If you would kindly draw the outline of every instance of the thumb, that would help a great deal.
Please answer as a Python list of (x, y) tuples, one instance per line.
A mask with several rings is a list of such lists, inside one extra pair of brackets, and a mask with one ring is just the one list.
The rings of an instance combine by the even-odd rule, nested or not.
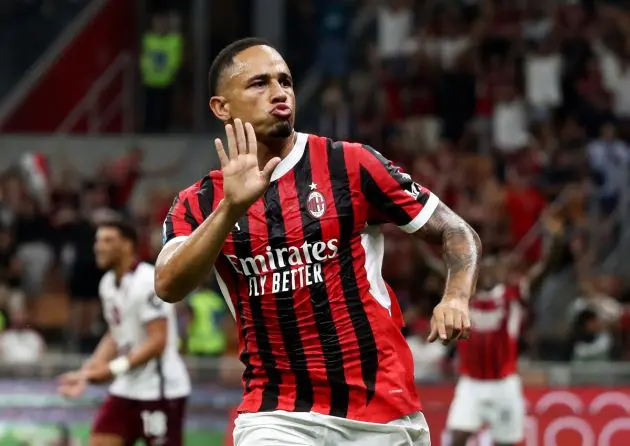
[(267, 182), (269, 182), (271, 178), (271, 176), (275, 168), (277, 167), (281, 160), (279, 157), (275, 157), (270, 160), (267, 163), (263, 169), (261, 173)]

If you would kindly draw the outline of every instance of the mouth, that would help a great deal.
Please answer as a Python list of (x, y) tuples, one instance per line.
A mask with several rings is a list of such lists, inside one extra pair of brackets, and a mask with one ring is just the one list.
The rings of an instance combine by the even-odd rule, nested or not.
[(281, 118), (286, 118), (290, 117), (292, 113), (292, 108), (285, 104), (279, 104), (275, 106), (274, 106), (271, 111), (270, 113), (274, 116)]

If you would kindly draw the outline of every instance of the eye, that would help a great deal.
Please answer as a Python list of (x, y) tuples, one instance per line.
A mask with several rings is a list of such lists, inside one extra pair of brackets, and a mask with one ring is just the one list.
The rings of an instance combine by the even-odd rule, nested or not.
[(265, 81), (261, 80), (260, 80), (253, 82), (251, 85), (251, 87), (256, 88), (263, 88), (265, 85)]
[(292, 80), (287, 78), (280, 81), (281, 85), (288, 88), (292, 87)]

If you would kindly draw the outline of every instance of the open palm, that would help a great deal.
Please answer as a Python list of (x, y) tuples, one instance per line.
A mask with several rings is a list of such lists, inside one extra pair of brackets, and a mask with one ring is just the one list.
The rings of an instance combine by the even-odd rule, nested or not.
[(223, 191), (226, 202), (243, 213), (260, 197), (269, 185), (272, 172), (280, 161), (278, 157), (271, 159), (261, 171), (258, 164), (257, 149), (257, 142), (254, 130), (250, 123), (243, 124), (240, 119), (235, 119), (233, 125), (229, 124), (225, 125), (228, 148), (228, 153), (224, 150), (223, 143), (219, 138), (215, 139), (215, 145), (221, 164), (223, 176)]

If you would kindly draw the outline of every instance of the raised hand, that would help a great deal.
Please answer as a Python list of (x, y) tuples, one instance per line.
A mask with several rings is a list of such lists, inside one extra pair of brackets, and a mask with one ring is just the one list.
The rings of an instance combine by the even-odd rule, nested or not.
[(225, 152), (223, 144), (219, 138), (215, 139), (215, 145), (221, 164), (223, 175), (223, 182), (224, 202), (240, 214), (245, 213), (249, 207), (262, 195), (269, 185), (272, 173), (281, 160), (277, 157), (270, 159), (261, 171), (259, 167), (257, 153), (257, 142), (253, 127), (250, 123), (243, 124), (240, 119), (234, 119), (234, 125), (229, 124), (225, 125), (229, 156)]

